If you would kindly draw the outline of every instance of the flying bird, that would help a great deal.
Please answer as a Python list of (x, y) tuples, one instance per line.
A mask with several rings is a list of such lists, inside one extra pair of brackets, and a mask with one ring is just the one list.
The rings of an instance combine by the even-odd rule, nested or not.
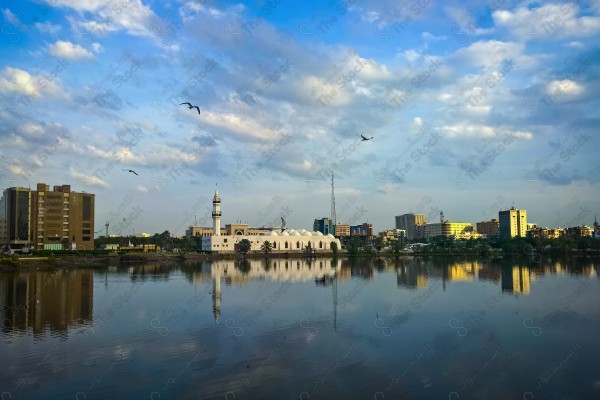
[(199, 115), (201, 114), (200, 110), (198, 106), (195, 106), (188, 102), (183, 102), (185, 103), (180, 103), (180, 105), (188, 105), (188, 109), (191, 109), (196, 108)]
[(367, 138), (361, 134), (362, 141), (367, 141), (373, 139), (373, 137), (369, 138)]
[(130, 172), (138, 176), (139, 176), (134, 170), (128, 169), (121, 169), (124, 171)]

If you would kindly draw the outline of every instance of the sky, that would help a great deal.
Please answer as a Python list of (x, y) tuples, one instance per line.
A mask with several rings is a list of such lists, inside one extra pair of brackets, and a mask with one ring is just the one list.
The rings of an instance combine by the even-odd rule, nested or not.
[[(289, 1), (35, 0), (0, 3), (0, 187), (71, 184), (72, 190), (95, 193), (96, 230), (104, 231), (104, 222), (109, 222), (109, 233), (127, 234), (164, 232), (182, 235), (189, 225), (211, 226), (212, 195), (218, 186), (223, 217), (221, 224), (245, 222), (253, 226), (278, 226), (282, 215), (288, 228), (311, 229), (314, 219), (331, 216), (331, 178), (334, 174), (337, 222), (353, 224), (372, 223), (376, 232), (394, 228), (396, 215), (413, 212), (425, 214), (429, 222), (438, 222), (443, 211), (445, 220), (474, 223), (498, 217), (498, 211), (513, 206), (528, 211), (528, 221), (552, 228), (591, 224), (600, 208), (599, 110), (600, 76), (600, 1), (556, 2), (516, 1)], [(183, 101), (199, 106), (200, 111), (188, 108)]]

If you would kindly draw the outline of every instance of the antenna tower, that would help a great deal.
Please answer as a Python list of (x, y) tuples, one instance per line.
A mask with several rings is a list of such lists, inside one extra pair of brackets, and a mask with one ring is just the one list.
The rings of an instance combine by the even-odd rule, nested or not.
[(106, 221), (105, 225), (106, 231), (106, 238), (108, 238), (108, 230), (110, 223), (109, 225), (109, 221)]
[(332, 190), (331, 193), (331, 222), (333, 225), (334, 233), (332, 234), (335, 234), (335, 225), (337, 224), (336, 217), (335, 199), (334, 188), (334, 176), (332, 172), (331, 185)]

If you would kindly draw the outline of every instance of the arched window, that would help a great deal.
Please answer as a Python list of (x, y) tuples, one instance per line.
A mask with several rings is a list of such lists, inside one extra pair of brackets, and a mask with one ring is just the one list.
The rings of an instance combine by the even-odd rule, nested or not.
[(299, 241), (297, 241), (296, 246), (297, 249), (300, 248), (300, 244)]
[(286, 250), (288, 247), (288, 243), (286, 240), (285, 245)]
[(319, 243), (319, 248), (323, 248), (323, 244), (321, 240)]
[(272, 248), (273, 246), (274, 250), (276, 247), (276, 243), (274, 240)]

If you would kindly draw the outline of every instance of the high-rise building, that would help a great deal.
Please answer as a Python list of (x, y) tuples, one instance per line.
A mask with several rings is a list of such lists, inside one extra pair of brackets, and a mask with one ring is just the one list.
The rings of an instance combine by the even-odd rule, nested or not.
[(315, 219), (313, 225), (313, 231), (315, 231), (323, 233), (324, 235), (329, 234), (334, 234), (334, 232), (333, 221), (329, 218), (325, 217), (320, 219)]
[(527, 215), (526, 210), (521, 210), (511, 207), (511, 210), (499, 211), (499, 235), (501, 238), (526, 237), (527, 225)]
[(371, 239), (373, 236), (373, 228), (372, 224), (368, 223), (364, 222), (366, 223), (359, 225), (350, 226), (350, 236), (359, 236), (363, 237), (367, 239)]
[(408, 213), (410, 214), (405, 214), (395, 217), (396, 221), (396, 229), (406, 230), (407, 235), (407, 239), (410, 240), (414, 239), (418, 237), (417, 232), (417, 226), (424, 226), (427, 222), (424, 214), (420, 214)]
[(29, 245), (37, 249), (61, 250), (66, 249), (94, 249), (94, 222), (95, 194), (71, 192), (70, 185), (54, 186), (52, 192), (47, 184), (38, 183), (37, 190), (13, 187), (6, 189), (0, 202), (0, 245), (7, 245), (18, 247)]
[(476, 227), (477, 233), (488, 236), (498, 236), (499, 230), (499, 223), (498, 219), (492, 219), (489, 221), (476, 222)]
[(30, 243), (31, 208), (30, 204), (31, 190), (27, 188), (12, 187), (5, 190), (0, 200), (0, 245), (9, 245), (12, 247), (23, 247)]

